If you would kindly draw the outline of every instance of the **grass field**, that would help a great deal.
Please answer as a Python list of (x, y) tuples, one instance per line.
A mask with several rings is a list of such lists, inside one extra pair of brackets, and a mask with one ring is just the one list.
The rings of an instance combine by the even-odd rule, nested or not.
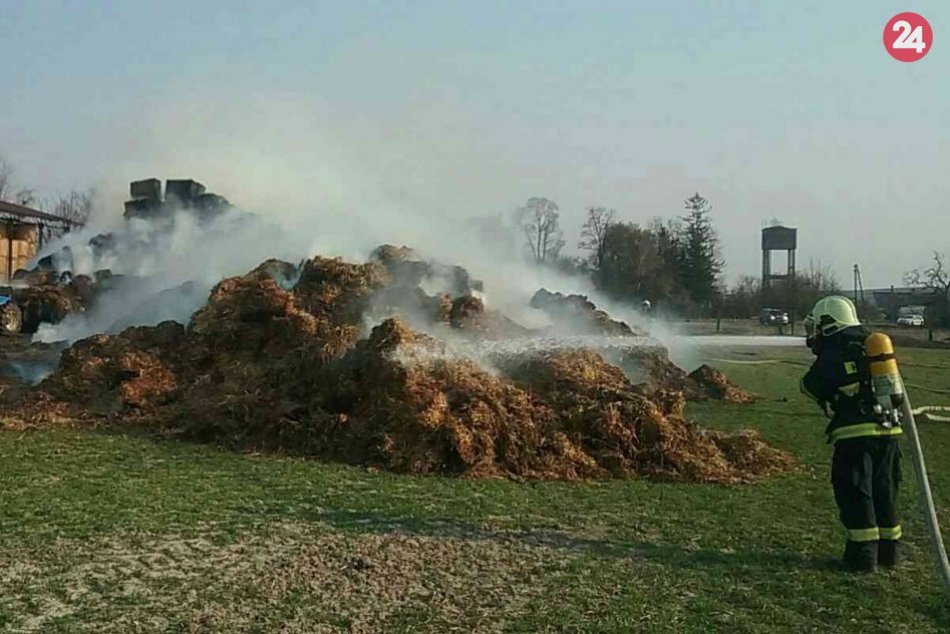
[[(824, 417), (796, 391), (802, 367), (786, 364), (720, 365), (730, 376), (763, 398), (754, 405), (697, 404), (689, 412), (705, 426), (719, 428), (756, 427), (774, 444), (792, 451), (804, 465), (800, 473), (750, 486), (679, 485), (639, 481), (609, 481), (585, 483), (476, 481), (401, 476), (272, 456), (243, 455), (147, 438), (86, 431), (0, 432), (0, 631), (83, 632), (220, 631), (263, 632), (676, 631), (771, 632), (775, 631), (934, 632), (950, 630), (950, 610), (938, 582), (916, 501), (912, 468), (906, 459), (902, 500), (910, 559), (896, 570), (854, 578), (835, 568), (843, 540), (828, 482), (830, 448), (823, 443)], [(928, 423), (921, 430), (942, 522), (950, 529), (950, 423)], [(908, 382), (938, 388), (948, 388), (950, 351), (900, 350)], [(807, 350), (731, 351), (734, 359), (809, 361)], [(950, 396), (911, 392), (916, 404), (950, 404)]]
[[(761, 325), (757, 319), (722, 319), (718, 322), (714, 319), (707, 319), (675, 322), (676, 332), (693, 335), (709, 335), (713, 334), (769, 336), (779, 334), (804, 336), (803, 326), (800, 319), (794, 320), (788, 325), (782, 327)], [(865, 324), (873, 330), (885, 332), (897, 340), (902, 340), (908, 345), (941, 347), (945, 349), (950, 345), (950, 329), (942, 327), (915, 327), (901, 326), (887, 322)]]

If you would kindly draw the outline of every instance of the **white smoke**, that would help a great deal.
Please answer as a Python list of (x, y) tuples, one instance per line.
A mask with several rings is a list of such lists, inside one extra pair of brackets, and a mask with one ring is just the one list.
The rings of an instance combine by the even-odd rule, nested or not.
[(6, 361), (3, 368), (10, 371), (22, 382), (28, 385), (36, 385), (55, 371), (58, 364), (58, 358), (52, 358), (54, 359), (26, 361)]
[(97, 249), (89, 242), (97, 233), (94, 228), (70, 234), (51, 244), (39, 257), (49, 253), (56, 254), (58, 266), (71, 270), (74, 275), (93, 275), (106, 268), (114, 276), (105, 281), (110, 287), (98, 296), (95, 306), (88, 312), (70, 314), (59, 324), (41, 324), (33, 340), (42, 342), (73, 341), (97, 333), (118, 331), (132, 325), (153, 325), (168, 319), (186, 323), (193, 312), (205, 303), (210, 289), (223, 278), (244, 273), (269, 257), (299, 259), (306, 248), (306, 238), (286, 231), (279, 226), (265, 222), (258, 216), (231, 209), (203, 222), (189, 211), (180, 211), (167, 218), (156, 220), (132, 219), (112, 231), (107, 248)]
[[(632, 325), (644, 326), (643, 317), (629, 306), (612, 304), (598, 294), (587, 278), (565, 275), (548, 267), (539, 267), (527, 260), (517, 241), (498, 239), (499, 234), (519, 237), (516, 228), (495, 219), (488, 232), (478, 219), (421, 216), (407, 211), (392, 210), (384, 223), (373, 222), (380, 213), (359, 209), (345, 219), (332, 212), (321, 214), (318, 209), (308, 216), (269, 214), (270, 222), (263, 215), (232, 208), (206, 221), (185, 209), (165, 218), (127, 220), (110, 231), (104, 248), (96, 248), (97, 227), (69, 234), (49, 245), (38, 257), (55, 253), (59, 267), (90, 276), (104, 269), (111, 271), (110, 288), (98, 296), (95, 306), (88, 312), (71, 314), (58, 324), (42, 324), (33, 339), (40, 342), (75, 341), (93, 334), (118, 332), (129, 326), (153, 325), (169, 319), (185, 323), (205, 302), (211, 288), (224, 277), (243, 274), (269, 257), (295, 262), (314, 255), (341, 256), (353, 261), (364, 261), (373, 248), (384, 242), (413, 247), (422, 258), (465, 267), (474, 278), (484, 281), (485, 294), (480, 295), (494, 308), (525, 327), (534, 328), (552, 325), (545, 312), (529, 307), (530, 298), (540, 288), (589, 295), (600, 306)], [(439, 292), (449, 282), (435, 278), (426, 280), (426, 291)], [(581, 331), (580, 324), (577, 329), (562, 329), (558, 334), (566, 337)], [(409, 322), (425, 331), (423, 316)]]
[[(369, 119), (338, 111), (322, 111), (317, 100), (270, 94), (264, 99), (194, 85), (190, 100), (154, 101), (140, 115), (151, 123), (129, 131), (129, 155), (119, 156), (101, 191), (90, 229), (48, 246), (46, 254), (70, 245), (74, 272), (88, 274), (102, 268), (142, 280), (119, 284), (92, 312), (73, 316), (36, 334), (39, 341), (70, 340), (131, 324), (150, 324), (169, 317), (183, 322), (206, 299), (209, 288), (223, 277), (244, 273), (269, 257), (295, 262), (316, 254), (362, 262), (379, 243), (413, 246), (424, 258), (465, 267), (474, 278), (483, 280), (487, 303), (523, 326), (539, 327), (551, 324), (543, 312), (529, 307), (529, 299), (539, 288), (588, 295), (603, 309), (607, 306), (588, 280), (534, 265), (525, 258), (523, 237), (512, 221), (512, 211), (530, 196), (545, 195), (558, 199), (570, 186), (533, 173), (519, 180), (510, 178), (512, 168), (497, 148), (485, 147), (476, 131), (459, 128), (415, 128), (412, 117), (397, 122)], [(255, 214), (227, 213), (204, 225), (185, 212), (159, 226), (140, 220), (123, 222), (120, 212), (128, 181), (151, 177), (193, 177)], [(113, 231), (116, 240), (113, 255), (99, 258), (86, 244), (99, 231)], [(620, 317), (634, 325), (642, 319), (630, 308)], [(579, 224), (565, 209), (564, 225)], [(189, 282), (188, 292), (169, 291)]]

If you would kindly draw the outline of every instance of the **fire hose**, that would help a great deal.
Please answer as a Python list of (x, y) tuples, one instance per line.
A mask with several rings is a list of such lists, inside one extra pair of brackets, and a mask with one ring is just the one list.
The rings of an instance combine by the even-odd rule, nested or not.
[(948, 597), (950, 597), (950, 567), (940, 530), (913, 410), (898, 368), (891, 339), (883, 333), (873, 333), (866, 339), (865, 344), (872, 389), (876, 402), (873, 409), (884, 417), (885, 424), (900, 425), (904, 429), (914, 465), (924, 518), (930, 535), (936, 561)]
[(924, 414), (927, 420), (941, 422), (950, 422), (950, 416), (942, 416), (931, 413), (934, 412), (950, 412), (950, 407), (944, 406), (922, 406), (912, 410), (913, 416), (917, 416)]
[[(743, 360), (722, 358), (705, 358), (701, 360), (717, 363), (723, 363), (739, 365), (755, 365), (782, 364), (803, 366), (807, 367), (809, 363), (782, 359)], [(925, 405), (912, 409), (913, 416), (924, 415), (928, 421), (941, 422), (950, 422), (950, 416), (942, 416), (933, 412), (950, 412), (950, 406)], [(904, 382), (903, 385), (917, 390), (939, 394), (950, 395), (950, 390), (941, 389), (917, 384)], [(905, 364), (914, 367), (924, 367), (950, 370), (950, 367), (919, 364)]]
[(943, 581), (946, 593), (950, 598), (950, 567), (941, 534), (926, 470), (925, 463), (914, 416), (914, 411), (911, 407), (909, 399), (905, 394), (901, 408), (903, 423), (915, 468), (918, 486), (921, 494), (921, 504), (923, 508), (925, 521), (930, 535), (938, 569)]

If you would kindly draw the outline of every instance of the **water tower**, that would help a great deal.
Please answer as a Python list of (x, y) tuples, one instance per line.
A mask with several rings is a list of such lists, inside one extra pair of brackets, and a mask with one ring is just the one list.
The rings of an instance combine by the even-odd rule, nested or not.
[[(797, 229), (777, 225), (762, 229), (762, 279), (763, 289), (769, 288), (773, 280), (784, 280), (793, 278), (795, 274), (795, 256), (797, 245)], [(785, 251), (787, 255), (787, 268), (785, 274), (776, 274), (772, 272), (771, 257), (772, 251)]]

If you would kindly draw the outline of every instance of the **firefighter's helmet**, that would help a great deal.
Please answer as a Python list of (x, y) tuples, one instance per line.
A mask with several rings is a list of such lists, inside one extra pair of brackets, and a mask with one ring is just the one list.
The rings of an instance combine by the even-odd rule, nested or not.
[(806, 329), (810, 333), (815, 331), (822, 336), (830, 336), (846, 328), (860, 325), (855, 306), (848, 298), (841, 296), (829, 296), (818, 300), (811, 312), (804, 320)]

